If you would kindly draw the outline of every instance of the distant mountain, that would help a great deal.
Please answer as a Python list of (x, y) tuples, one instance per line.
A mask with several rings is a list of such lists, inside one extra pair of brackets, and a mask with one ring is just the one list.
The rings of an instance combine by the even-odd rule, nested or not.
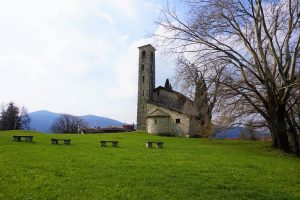
[[(216, 130), (216, 134), (214, 138), (219, 139), (237, 139), (241, 138), (241, 134), (244, 134), (244, 138), (245, 137), (249, 138), (250, 136), (249, 129), (242, 127), (231, 127), (233, 128), (222, 129)], [(260, 132), (256, 131), (255, 130), (254, 135), (259, 138), (261, 137), (270, 136), (270, 134), (268, 133)]]
[(30, 127), (33, 131), (34, 130), (42, 132), (50, 132), (50, 128), (55, 119), (61, 114), (57, 113), (53, 113), (48, 111), (37, 111), (35, 112), (29, 113), (30, 119), (31, 117)]
[[(50, 133), (50, 128), (53, 123), (57, 117), (58, 118), (61, 114), (62, 113), (54, 113), (49, 111), (41, 110), (43, 111), (38, 111), (30, 113), (29, 114), (31, 121), (30, 126), (32, 130), (37, 130), (35, 131)], [(83, 116), (78, 116), (83, 119), (88, 123), (90, 127), (101, 127), (116, 126), (120, 126), (124, 124), (122, 122), (115, 120), (109, 118), (92, 115), (87, 115)]]
[(215, 138), (218, 139), (235, 139), (240, 138), (240, 133), (244, 131), (246, 129), (242, 127), (231, 127), (233, 128), (229, 128), (222, 130), (223, 129), (219, 130), (218, 131), (217, 129)]
[(88, 123), (90, 127), (103, 127), (101, 128), (112, 126), (120, 126), (124, 124), (124, 123), (121, 122), (116, 120), (104, 117), (97, 116), (93, 115), (87, 115), (83, 116), (79, 116), (83, 119)]

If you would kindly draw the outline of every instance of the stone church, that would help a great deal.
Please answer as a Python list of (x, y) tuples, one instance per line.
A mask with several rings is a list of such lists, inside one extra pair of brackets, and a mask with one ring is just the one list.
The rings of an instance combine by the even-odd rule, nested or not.
[(193, 101), (182, 94), (173, 90), (167, 78), (164, 88), (163, 86), (155, 87), (155, 48), (149, 44), (144, 46), (139, 47), (139, 62), (138, 85), (138, 95), (137, 118), (137, 130), (143, 130), (151, 134), (174, 136), (185, 136), (196, 137), (201, 136), (201, 127), (197, 118), (197, 113)]

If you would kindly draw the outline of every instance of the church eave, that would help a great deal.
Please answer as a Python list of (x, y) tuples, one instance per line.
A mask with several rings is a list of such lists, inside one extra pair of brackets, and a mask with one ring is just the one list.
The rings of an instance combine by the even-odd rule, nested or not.
[(180, 110), (174, 108), (161, 104), (160, 104), (156, 102), (150, 101), (150, 100), (146, 102), (157, 106), (171, 111), (176, 112), (183, 115), (190, 116)]

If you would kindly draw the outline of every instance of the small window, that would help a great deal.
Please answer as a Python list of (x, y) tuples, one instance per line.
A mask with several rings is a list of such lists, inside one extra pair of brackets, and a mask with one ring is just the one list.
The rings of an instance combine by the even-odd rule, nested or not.
[(141, 68), (141, 70), (144, 71), (144, 65), (142, 63)]
[(157, 119), (155, 119), (154, 122), (155, 125), (157, 125)]
[(176, 119), (175, 121), (177, 125), (178, 124), (180, 123), (180, 119)]
[(144, 50), (142, 53), (142, 58), (143, 60), (146, 56), (146, 52)]
[(143, 89), (142, 94), (144, 97), (144, 91)]
[(151, 72), (153, 72), (153, 66), (152, 64), (150, 68)]
[(142, 82), (144, 83), (145, 79), (144, 75), (142, 78)]
[(151, 52), (151, 62), (154, 62), (154, 54), (155, 53)]

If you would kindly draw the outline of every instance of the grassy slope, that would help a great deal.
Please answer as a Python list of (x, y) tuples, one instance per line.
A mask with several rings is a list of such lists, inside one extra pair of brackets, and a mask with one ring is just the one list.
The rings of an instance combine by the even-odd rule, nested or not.
[[(18, 132), (17, 134), (34, 135), (34, 143), (18, 142), (11, 141), (12, 132), (0, 132), (0, 199), (131, 199), (250, 199), (300, 199), (300, 159), (272, 150), (267, 143), (256, 142), (222, 141), (200, 139), (172, 138), (152, 136), (141, 133), (136, 133), (97, 135), (55, 135), (55, 137), (72, 138), (71, 146), (59, 145), (50, 145), (50, 139), (54, 136), (36, 133)], [(100, 139), (114, 139), (120, 141), (120, 148), (99, 148)], [(165, 149), (146, 149), (144, 143), (148, 140), (157, 140), (165, 142)]]

